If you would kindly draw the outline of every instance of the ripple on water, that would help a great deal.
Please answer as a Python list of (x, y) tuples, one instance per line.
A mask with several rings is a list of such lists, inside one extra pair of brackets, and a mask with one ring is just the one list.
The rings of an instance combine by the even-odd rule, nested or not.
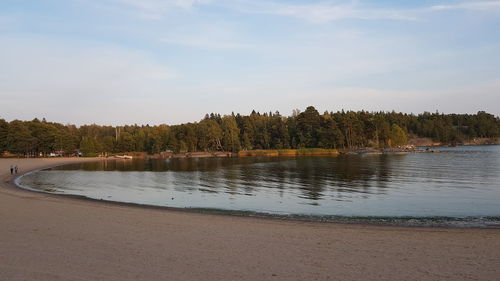
[[(412, 153), (404, 155), (386, 155), (326, 157), (267, 158), (199, 159), (159, 159), (124, 161), (108, 161), (68, 165), (25, 175), (21, 179), (19, 184), (47, 192), (80, 195), (92, 198), (180, 208), (200, 208), (226, 210), (240, 210), (302, 216), (364, 218), (426, 218), (432, 221), (439, 220), (433, 218), (456, 218), (455, 224), (486, 224), (495, 226), (497, 222), (493, 218), (500, 216), (500, 204), (496, 203), (500, 195), (500, 146), (476, 147), (442, 148), (443, 153)], [(451, 223), (449, 219), (439, 219), (442, 224)]]

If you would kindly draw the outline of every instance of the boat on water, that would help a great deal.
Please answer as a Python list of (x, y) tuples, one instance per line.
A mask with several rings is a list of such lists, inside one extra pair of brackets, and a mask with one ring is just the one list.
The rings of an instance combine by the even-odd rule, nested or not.
[(127, 155), (116, 155), (113, 157), (120, 159), (133, 159), (133, 156)]

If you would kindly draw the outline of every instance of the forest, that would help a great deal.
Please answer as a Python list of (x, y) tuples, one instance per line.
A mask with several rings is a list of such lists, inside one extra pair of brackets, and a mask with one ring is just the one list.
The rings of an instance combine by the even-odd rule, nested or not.
[(208, 114), (198, 122), (175, 125), (154, 125), (103, 126), (94, 124), (78, 126), (61, 124), (37, 119), (29, 121), (14, 120), (10, 122), (0, 119), (0, 153), (13, 155), (34, 156), (45, 156), (55, 152), (59, 155), (75, 155), (81, 152), (84, 157), (123, 152), (146, 152), (153, 155), (162, 152), (226, 151), (231, 152), (256, 149), (278, 149), (317, 148), (356, 149), (368, 147), (377, 148), (387, 148), (406, 144), (410, 138), (424, 137), (446, 144), (459, 144), (475, 138), (496, 138), (500, 136), (500, 118), (480, 110), (475, 114), (449, 114), (424, 112), (418, 115), (392, 112), (343, 111), (319, 113), (313, 106), (309, 106), (304, 111), (294, 110), (291, 116), (282, 116), (278, 111), (261, 113), (253, 111), (248, 115), (234, 114), (222, 116), (214, 113)]

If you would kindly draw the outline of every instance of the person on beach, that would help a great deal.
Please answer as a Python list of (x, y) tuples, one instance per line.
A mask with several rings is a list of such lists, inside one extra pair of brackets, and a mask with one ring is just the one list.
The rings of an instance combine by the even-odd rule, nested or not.
[(14, 168), (11, 164), (10, 169), (10, 173), (13, 174)]
[(14, 168), (15, 172), (16, 175), (18, 173), (18, 169), (17, 164)]

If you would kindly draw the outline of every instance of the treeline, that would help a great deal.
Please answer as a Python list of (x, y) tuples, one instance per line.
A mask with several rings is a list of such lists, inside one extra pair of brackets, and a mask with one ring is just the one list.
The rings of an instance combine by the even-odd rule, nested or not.
[(281, 116), (278, 112), (261, 113), (253, 111), (250, 115), (233, 114), (222, 116), (218, 114), (208, 114), (199, 122), (176, 125), (163, 125), (153, 126), (145, 125), (113, 126), (85, 125), (78, 127), (74, 125), (66, 125), (35, 119), (31, 121), (16, 121), (8, 122), (0, 118), (0, 152), (32, 156), (45, 156), (50, 153), (73, 154), (79, 151), (87, 156), (109, 153), (129, 152), (134, 151), (154, 154), (166, 151), (179, 152), (208, 151), (220, 150), (236, 152), (242, 150), (263, 149), (314, 148), (334, 148), (389, 147), (406, 144), (409, 138), (418, 137), (427, 137), (439, 142), (457, 144), (473, 138), (492, 138), (500, 136), (500, 118), (482, 111), (475, 114), (457, 114), (425, 113), (417, 115), (393, 112), (341, 111), (320, 113), (311, 105), (303, 113), (296, 109), (290, 117)]

